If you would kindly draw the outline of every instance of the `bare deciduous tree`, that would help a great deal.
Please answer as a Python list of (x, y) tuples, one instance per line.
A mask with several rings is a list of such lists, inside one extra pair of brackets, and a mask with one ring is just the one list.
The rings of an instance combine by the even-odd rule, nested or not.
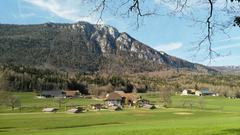
[(165, 107), (169, 107), (170, 106), (172, 102), (171, 97), (172, 95), (171, 88), (170, 88), (164, 87), (166, 88), (161, 88), (159, 91), (160, 97), (160, 101), (163, 105)]
[(0, 105), (5, 105), (11, 107), (12, 110), (14, 110), (17, 106), (20, 110), (21, 108), (21, 102), (19, 98), (13, 95), (12, 94), (11, 92), (3, 91), (1, 91), (0, 94)]
[(205, 107), (205, 101), (203, 96), (200, 96), (199, 99), (199, 103), (200, 109), (204, 109)]
[[(96, 13), (100, 16), (98, 22), (101, 22), (103, 19), (104, 13), (108, 14), (109, 12), (115, 15), (115, 16), (119, 16), (125, 18), (136, 18), (136, 23), (137, 29), (145, 17), (153, 16), (157, 15), (162, 16), (173, 16), (173, 15), (177, 17), (191, 20), (200, 27), (202, 28), (202, 37), (198, 38), (200, 39), (197, 46), (193, 49), (200, 50), (204, 46), (208, 48), (208, 55), (211, 61), (215, 56), (220, 56), (220, 54), (216, 52), (213, 48), (213, 37), (215, 33), (220, 31), (228, 36), (230, 36), (224, 31), (231, 26), (240, 26), (240, 19), (239, 15), (240, 9), (239, 0), (198, 0), (194, 1), (184, 0), (155, 0), (155, 5), (153, 1), (139, 0), (121, 0), (117, 1), (109, 0), (83, 0), (87, 3), (90, 3), (94, 5), (94, 8), (91, 10), (90, 15)], [(202, 6), (202, 12), (206, 13), (204, 17), (200, 18), (196, 15), (195, 15), (193, 11)], [(219, 19), (219, 16), (223, 15), (223, 14), (228, 16), (229, 19)], [(165, 12), (165, 7), (169, 7), (169, 12)], [(220, 6), (216, 5), (217, 2), (222, 4)]]
[(16, 107), (17, 107), (21, 108), (21, 102), (19, 98), (15, 96), (11, 95), (7, 97), (9, 98), (5, 99), (7, 100), (6, 105), (7, 105), (12, 108), (13, 111)]
[(58, 103), (58, 106), (59, 110), (62, 106), (63, 105), (67, 103), (68, 101), (69, 100), (62, 98), (64, 97), (59, 97), (54, 100)]

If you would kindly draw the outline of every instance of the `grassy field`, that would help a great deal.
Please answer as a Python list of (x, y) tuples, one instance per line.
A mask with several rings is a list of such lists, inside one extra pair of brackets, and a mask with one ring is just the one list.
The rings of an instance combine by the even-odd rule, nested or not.
[[(178, 96), (172, 96), (172, 100), (171, 107), (174, 108), (182, 108), (195, 109), (211, 110), (215, 111), (217, 110), (221, 111), (236, 112), (240, 112), (240, 99), (232, 99), (221, 97), (203, 96), (205, 97), (191, 96), (182, 96), (176, 95)], [(141, 96), (144, 98), (148, 99), (152, 102), (156, 104), (160, 103), (159, 102), (159, 96), (160, 95), (152, 93), (154, 94), (142, 94)]]
[[(22, 112), (41, 112), (41, 110), (45, 107), (54, 107), (59, 108), (59, 105), (57, 99), (52, 98), (40, 99), (37, 98), (35, 93), (28, 92), (25, 92), (21, 93), (15, 93), (14, 95), (20, 98), (22, 106)], [(64, 99), (64, 102), (60, 108), (60, 111), (65, 111), (65, 106), (87, 106), (91, 104), (97, 103), (101, 103), (104, 101), (98, 100), (88, 99), (78, 98), (74, 98), (72, 99)], [(6, 107), (0, 107), (0, 113), (4, 113), (2, 112), (8, 113), (19, 112), (19, 110), (17, 109), (13, 111), (10, 108), (6, 109)]]
[[(240, 135), (240, 100), (222, 98), (220, 97), (205, 97), (204, 99), (205, 105), (203, 110), (198, 105), (199, 97), (186, 97), (174, 96), (172, 99), (172, 106), (176, 108), (162, 108), (154, 110), (136, 109), (125, 109), (122, 111), (115, 112), (107, 111), (100, 111), (96, 112), (92, 111), (78, 114), (68, 114), (63, 111), (55, 113), (42, 113), (35, 110), (31, 112), (14, 113), (4, 112), (0, 113), (0, 135), (76, 135)], [(35, 99), (31, 93), (18, 95), (27, 99), (22, 100), (22, 105), (33, 106), (41, 106), (47, 104), (58, 105), (50, 99)], [(86, 99), (74, 99), (68, 102), (69, 104), (73, 104), (85, 105), (90, 103), (101, 102), (101, 101)], [(149, 99), (153, 102), (158, 102), (158, 97), (151, 94), (145, 94), (144, 97)], [(193, 105), (192, 110), (187, 104), (184, 108), (180, 108), (183, 102), (191, 102)]]

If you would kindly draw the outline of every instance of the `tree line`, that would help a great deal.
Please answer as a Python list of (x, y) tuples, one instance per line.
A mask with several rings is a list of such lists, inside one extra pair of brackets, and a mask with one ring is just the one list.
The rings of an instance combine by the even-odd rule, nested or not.
[(121, 74), (106, 75), (99, 73), (95, 74), (89, 73), (75, 73), (63, 72), (55, 70), (45, 69), (40, 69), (33, 67), (27, 66), (5, 65), (0, 66), (0, 89), (9, 91), (22, 92), (22, 91), (29, 92), (39, 92), (45, 90), (63, 90), (67, 89), (74, 90), (79, 90), (83, 94), (90, 94), (98, 96), (106, 94), (108, 92), (116, 90), (121, 90), (127, 92), (132, 92), (163, 91), (180, 92), (184, 89), (189, 88), (195, 89), (208, 88), (212, 91), (218, 93), (222, 96), (229, 97), (240, 97), (240, 75), (213, 74), (204, 74), (185, 71), (170, 70), (157, 73), (153, 76), (146, 73), (141, 74), (119, 75)]
[(74, 90), (79, 90), (83, 94), (90, 94), (88, 86), (92, 85), (96, 85), (97, 88), (104, 86), (111, 85), (113, 89), (117, 89), (122, 90), (126, 92), (133, 92), (133, 85), (129, 80), (117, 75), (113, 75), (108, 77), (104, 77), (99, 75), (95, 75), (87, 73), (77, 73), (69, 75), (69, 72), (61, 72), (56, 70), (44, 69), (39, 69), (34, 67), (28, 66), (5, 65), (0, 66), (0, 90), (4, 90), (18, 92), (40, 92), (46, 90), (63, 90), (67, 89)]

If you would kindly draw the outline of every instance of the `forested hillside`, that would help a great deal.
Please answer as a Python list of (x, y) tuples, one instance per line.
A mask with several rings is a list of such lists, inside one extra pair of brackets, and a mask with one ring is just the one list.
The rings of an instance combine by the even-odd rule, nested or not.
[(75, 89), (79, 90), (83, 94), (93, 94), (98, 96), (110, 91), (117, 90), (122, 90), (126, 92), (130, 92), (135, 91), (139, 92), (158, 91), (169, 91), (172, 93), (179, 92), (187, 88), (199, 89), (204, 88), (208, 88), (212, 91), (216, 92), (223, 96), (240, 96), (240, 76), (236, 75), (208, 74), (185, 71), (171, 70), (167, 70), (159, 72), (150, 73), (132, 74), (125, 75), (117, 74), (96, 74), (78, 73), (60, 72), (55, 70), (45, 69), (38, 69), (26, 66), (20, 66), (6, 65), (0, 67), (0, 85), (2, 90), (15, 91), (32, 91), (39, 92), (43, 90), (54, 90)]
[(107, 72), (112, 73), (116, 72), (121, 73), (131, 73), (146, 72), (159, 71), (166, 68), (177, 69), (186, 69), (190, 71), (207, 72), (215, 72), (215, 70), (202, 65), (192, 63), (169, 55), (163, 52), (157, 51), (133, 38), (125, 32), (120, 32), (116, 29), (110, 26), (104, 25), (95, 25), (85, 22), (80, 22), (72, 24), (58, 24), (50, 23), (35, 25), (16, 25), (0, 24), (0, 64), (5, 64), (22, 65), (35, 67), (48, 68), (60, 71), (89, 72), (93, 73), (98, 72)]

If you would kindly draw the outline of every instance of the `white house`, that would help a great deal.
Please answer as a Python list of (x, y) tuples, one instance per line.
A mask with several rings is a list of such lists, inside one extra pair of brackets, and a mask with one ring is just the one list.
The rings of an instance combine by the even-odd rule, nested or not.
[(111, 93), (106, 95), (106, 99), (105, 102), (107, 105), (108, 106), (122, 106), (123, 102), (123, 98), (122, 97), (119, 93), (113, 92)]
[(185, 89), (184, 89), (181, 94), (183, 96), (187, 96), (188, 95), (188, 91)]
[(195, 94), (197, 96), (201, 96), (202, 95), (201, 91), (196, 91)]
[(184, 89), (181, 94), (182, 96), (195, 95), (196, 90), (194, 89)]

